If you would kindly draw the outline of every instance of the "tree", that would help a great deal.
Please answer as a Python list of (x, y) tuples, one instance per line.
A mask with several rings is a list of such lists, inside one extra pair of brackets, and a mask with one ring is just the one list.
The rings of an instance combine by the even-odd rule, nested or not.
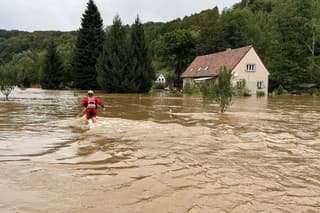
[(130, 38), (130, 55), (131, 55), (130, 59), (131, 63), (130, 68), (130, 72), (131, 74), (129, 80), (133, 80), (132, 84), (136, 91), (133, 90), (132, 92), (148, 92), (152, 86), (152, 82), (154, 79), (154, 71), (151, 62), (151, 58), (149, 52), (148, 46), (146, 42), (143, 27), (138, 16), (131, 28)]
[(70, 34), (64, 34), (61, 38), (65, 42), (59, 42), (57, 48), (57, 50), (60, 56), (62, 57), (63, 61), (64, 72), (62, 82), (65, 87), (72, 87), (73, 85), (73, 80), (75, 79), (72, 79), (73, 60), (76, 40), (76, 37)]
[(307, 63), (306, 58), (309, 54), (309, 50), (306, 43), (312, 36), (311, 26), (309, 25), (311, 16), (310, 12), (312, 7), (309, 1), (297, 0), (293, 0), (291, 1), (282, 1), (276, 4), (273, 9), (271, 23), (275, 26), (279, 43), (274, 52), (275, 59), (271, 61), (271, 70), (273, 70), (271, 82), (276, 79), (278, 85), (282, 84), (284, 88), (289, 89), (297, 88), (300, 83), (308, 82), (306, 69)]
[(206, 99), (212, 100), (219, 104), (221, 114), (222, 113), (223, 113), (231, 103), (232, 100), (233, 88), (231, 80), (232, 75), (230, 71), (225, 67), (221, 67), (218, 77), (213, 85), (208, 87), (204, 85), (201, 90), (204, 97)]
[(311, 15), (309, 23), (306, 24), (308, 25), (311, 32), (311, 36), (306, 43), (307, 46), (310, 51), (312, 57), (315, 56), (317, 47), (318, 46), (316, 45), (320, 43), (320, 13), (319, 15), (320, 8), (320, 4), (319, 0), (310, 0), (311, 3), (309, 4), (311, 5), (310, 10), (310, 15)]
[(63, 64), (61, 59), (57, 52), (56, 47), (54, 43), (51, 43), (48, 48), (46, 56), (45, 56), (43, 68), (41, 78), (41, 84), (42, 88), (47, 89), (57, 89), (61, 88), (61, 85), (63, 77)]
[(102, 53), (98, 59), (97, 68), (98, 76), (97, 80), (100, 87), (108, 92), (127, 92), (130, 83), (127, 77), (128, 70), (129, 66), (128, 55), (128, 47), (127, 30), (122, 24), (120, 17), (116, 15), (113, 21), (113, 25), (108, 29), (107, 34)]
[(14, 70), (13, 66), (9, 65), (11, 64), (8, 64), (0, 66), (0, 90), (3, 95), (5, 95), (5, 100), (8, 100), (8, 98), (10, 94), (18, 83), (17, 78), (17, 76)]
[(308, 64), (306, 68), (307, 76), (308, 81), (305, 82), (310, 83), (319, 83), (320, 77), (320, 56), (314, 57), (316, 56), (307, 58), (307, 64)]
[(219, 11), (217, 7), (216, 6), (212, 12), (214, 16), (207, 20), (206, 19), (206, 23), (201, 26), (200, 29), (200, 33), (199, 37), (197, 41), (197, 51), (199, 55), (203, 55), (221, 51), (225, 49), (226, 47), (225, 41), (224, 38), (224, 31), (221, 20), (220, 21), (219, 15)]
[(104, 39), (103, 22), (100, 15), (98, 9), (93, 0), (89, 0), (86, 11), (83, 15), (82, 20), (81, 27), (78, 32), (75, 51), (74, 66), (75, 87), (83, 89), (94, 89), (98, 88), (97, 81), (97, 73), (96, 68), (97, 60), (102, 50)]
[(26, 87), (30, 87), (31, 84), (38, 84), (39, 82), (39, 76), (40, 72), (39, 72), (42, 61), (40, 59), (39, 53), (29, 50), (18, 54), (13, 55), (13, 56), (12, 60), (8, 63), (11, 64), (14, 68), (15, 72), (16, 72), (19, 83), (19, 86)]
[(183, 80), (179, 77), (189, 64), (195, 57), (195, 41), (191, 34), (185, 30), (176, 30), (166, 34), (162, 37), (158, 43), (158, 54), (161, 60), (171, 67), (174, 68), (177, 78), (175, 82), (179, 84)]

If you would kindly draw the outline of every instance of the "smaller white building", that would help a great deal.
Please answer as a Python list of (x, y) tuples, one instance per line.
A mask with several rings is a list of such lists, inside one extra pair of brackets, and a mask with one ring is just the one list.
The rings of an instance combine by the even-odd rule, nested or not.
[(166, 80), (163, 74), (159, 74), (156, 79), (155, 81), (156, 83), (160, 83), (165, 84), (166, 82)]

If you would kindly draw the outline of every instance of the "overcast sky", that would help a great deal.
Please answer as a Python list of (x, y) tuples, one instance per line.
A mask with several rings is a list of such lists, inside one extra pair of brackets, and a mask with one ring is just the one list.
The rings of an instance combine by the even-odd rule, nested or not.
[[(30, 31), (39, 30), (57, 30), (64, 31), (77, 30), (80, 26), (80, 19), (86, 7), (88, 0), (0, 0), (0, 29), (5, 29), (10, 30), (14, 29)], [(154, 21), (155, 22), (159, 21), (164, 22), (195, 13), (218, 6), (220, 11), (226, 7), (230, 8), (235, 3), (241, 0), (95, 0), (101, 14), (105, 26), (111, 24), (114, 16), (119, 14), (124, 24), (132, 24), (138, 13), (142, 22)]]

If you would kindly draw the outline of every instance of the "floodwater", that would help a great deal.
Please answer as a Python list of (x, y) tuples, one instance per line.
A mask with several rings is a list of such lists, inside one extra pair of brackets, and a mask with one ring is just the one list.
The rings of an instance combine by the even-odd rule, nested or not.
[(106, 103), (106, 111), (99, 110), (98, 120), (94, 127), (89, 129), (84, 119), (75, 117), (81, 111), (80, 102), (86, 93), (77, 91), (47, 91), (38, 89), (14, 90), (9, 102), (0, 101), (0, 212), (169, 212), (320, 212), (320, 99), (309, 96), (297, 96), (258, 98), (254, 97), (234, 99), (232, 107), (224, 114), (219, 114), (217, 106), (202, 101), (200, 97), (177, 96), (166, 93), (156, 93), (148, 95), (124, 94), (96, 94)]

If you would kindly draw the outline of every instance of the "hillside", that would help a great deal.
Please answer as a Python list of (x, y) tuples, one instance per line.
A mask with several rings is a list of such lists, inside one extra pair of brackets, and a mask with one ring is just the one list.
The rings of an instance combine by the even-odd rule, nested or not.
[[(318, 83), (320, 78), (320, 14), (320, 3), (316, 0), (283, 0), (279, 1), (271, 0), (244, 0), (236, 4), (231, 8), (220, 12), (217, 7), (165, 23), (148, 22), (143, 25), (147, 42), (148, 42), (156, 71), (164, 71), (169, 78), (175, 79), (193, 59), (197, 55), (206, 54), (223, 50), (227, 48), (235, 48), (253, 44), (271, 72), (271, 90), (281, 85), (288, 89), (295, 89), (302, 83)], [(12, 31), (0, 30), (0, 64), (6, 64), (18, 57), (31, 57), (34, 63), (39, 64), (35, 67), (41, 67), (41, 59), (46, 47), (52, 40), (57, 44), (59, 53), (63, 55), (65, 65), (70, 72), (72, 64), (72, 55), (76, 37), (76, 32), (41, 31), (34, 32)]]

